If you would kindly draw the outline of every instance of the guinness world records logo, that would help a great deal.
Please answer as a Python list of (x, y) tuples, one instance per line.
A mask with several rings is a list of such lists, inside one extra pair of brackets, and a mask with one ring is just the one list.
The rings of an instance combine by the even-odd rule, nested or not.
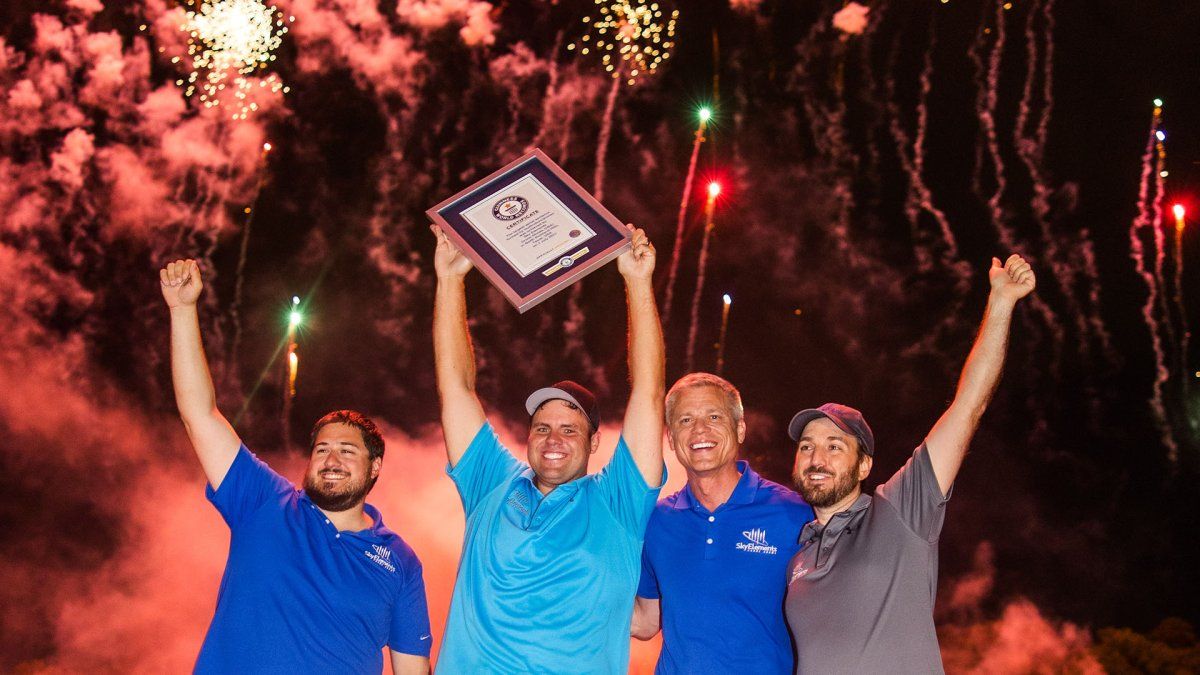
[(496, 219), (504, 221), (511, 221), (521, 216), (528, 210), (529, 206), (527, 200), (519, 196), (506, 196), (495, 203), (492, 209), (492, 214)]

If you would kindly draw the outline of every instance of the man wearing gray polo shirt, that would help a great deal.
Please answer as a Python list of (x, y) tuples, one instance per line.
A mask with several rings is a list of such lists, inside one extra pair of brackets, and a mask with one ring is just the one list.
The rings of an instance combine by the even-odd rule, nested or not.
[(874, 435), (859, 411), (833, 402), (797, 413), (789, 425), (789, 436), (798, 443), (793, 478), (800, 493), (815, 509), (816, 517), (800, 534), (801, 548), (789, 565), (785, 613), (796, 644), (796, 673), (943, 673), (932, 613), (937, 583), (937, 545), (951, 489), (977, 425), (999, 381), (1006, 351), (1010, 323), (1016, 303), (1036, 287), (1031, 266), (1015, 254), (1002, 265), (994, 258), (989, 273), (991, 290), (981, 329), (964, 367), (953, 402), (913, 454), (912, 458), (871, 496), (861, 493), (861, 482), (872, 468)]

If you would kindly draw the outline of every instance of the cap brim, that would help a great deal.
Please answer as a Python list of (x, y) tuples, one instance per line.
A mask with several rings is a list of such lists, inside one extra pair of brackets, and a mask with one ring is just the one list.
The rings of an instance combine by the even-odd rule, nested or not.
[(576, 398), (565, 391), (561, 389), (553, 387), (546, 387), (534, 391), (527, 399), (525, 405), (528, 414), (532, 416), (539, 406), (550, 400), (559, 399), (567, 401), (571, 403), (582, 411), (583, 407)]
[(828, 419), (843, 432), (855, 437), (859, 438), (857, 434), (840, 420), (819, 409), (807, 409), (799, 412), (793, 417), (788, 426), (788, 432), (791, 439), (798, 442), (800, 439), (804, 429), (808, 423), (817, 418), (824, 418)]

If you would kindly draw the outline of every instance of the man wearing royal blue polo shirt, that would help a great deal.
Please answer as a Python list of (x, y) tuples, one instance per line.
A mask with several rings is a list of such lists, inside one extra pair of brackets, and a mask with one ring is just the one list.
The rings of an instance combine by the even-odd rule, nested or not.
[(653, 249), (642, 230), (633, 229), (632, 248), (617, 259), (628, 299), (631, 392), (614, 457), (600, 473), (587, 475), (588, 458), (598, 447), (599, 416), (594, 397), (583, 387), (567, 380), (534, 392), (525, 403), (531, 419), (528, 437), (528, 464), (518, 461), (499, 442), (475, 393), (475, 364), (467, 328), (464, 278), (473, 266), (435, 225), (438, 242), (434, 260), (438, 277), (434, 316), (435, 358), (450, 476), (458, 489), (466, 515), (466, 534), (437, 670), (441, 673), (624, 673), (628, 670), (629, 626), (645, 524), (665, 477), (662, 455), (664, 349), (651, 280), (655, 259)]
[(688, 483), (682, 490), (662, 500), (654, 510), (647, 529), (642, 572), (632, 625), (632, 636), (647, 641), (662, 628), (664, 641), (655, 673), (789, 673), (792, 669), (792, 648), (782, 610), (787, 563), (798, 549), (798, 535), (814, 511), (792, 490), (762, 478), (738, 456), (747, 431), (740, 394), (730, 382), (708, 373), (693, 373), (680, 378), (666, 397), (666, 418), (671, 446), (687, 472)]
[(303, 491), (299, 490), (248, 451), (215, 404), (215, 395), (201, 340), (196, 304), (203, 286), (196, 261), (174, 261), (160, 271), (161, 290), (170, 310), (173, 383), (179, 411), (209, 484), (205, 493), (231, 528), (230, 550), (213, 619), (194, 668), (196, 673), (380, 673), (383, 667), (382, 650), (387, 645), (394, 672), (407, 674), (428, 673), (431, 642), (421, 566), (411, 548), (383, 524), (380, 513), (364, 501), (379, 475), (385, 442), (373, 422), (356, 412), (345, 410), (327, 414), (314, 425)]

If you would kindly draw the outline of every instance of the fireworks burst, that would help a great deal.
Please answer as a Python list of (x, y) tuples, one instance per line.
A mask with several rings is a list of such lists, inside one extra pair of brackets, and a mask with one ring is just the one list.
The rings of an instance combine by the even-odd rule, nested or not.
[(633, 85), (639, 76), (652, 73), (668, 58), (672, 49), (678, 10), (672, 10), (668, 18), (658, 3), (646, 3), (635, 0), (594, 0), (599, 9), (599, 17), (586, 16), (581, 20), (592, 28), (578, 41), (567, 45), (567, 49), (587, 55), (594, 51), (599, 54), (606, 71), (615, 79), (625, 77), (627, 84)]
[[(245, 119), (249, 113), (258, 110), (258, 104), (249, 96), (255, 88), (269, 89), (272, 93), (289, 91), (274, 73), (260, 78), (253, 76), (277, 58), (273, 51), (279, 47), (293, 17), (286, 17), (273, 5), (268, 6), (257, 0), (191, 0), (186, 22), (179, 28), (188, 33), (188, 56), (191, 60), (191, 73), (175, 82), (185, 88), (185, 94), (190, 97), (199, 92), (199, 99), (206, 108), (220, 105), (227, 91), (232, 91), (232, 105), (236, 107), (233, 119)], [(179, 62), (182, 57), (174, 57), (173, 62)]]

